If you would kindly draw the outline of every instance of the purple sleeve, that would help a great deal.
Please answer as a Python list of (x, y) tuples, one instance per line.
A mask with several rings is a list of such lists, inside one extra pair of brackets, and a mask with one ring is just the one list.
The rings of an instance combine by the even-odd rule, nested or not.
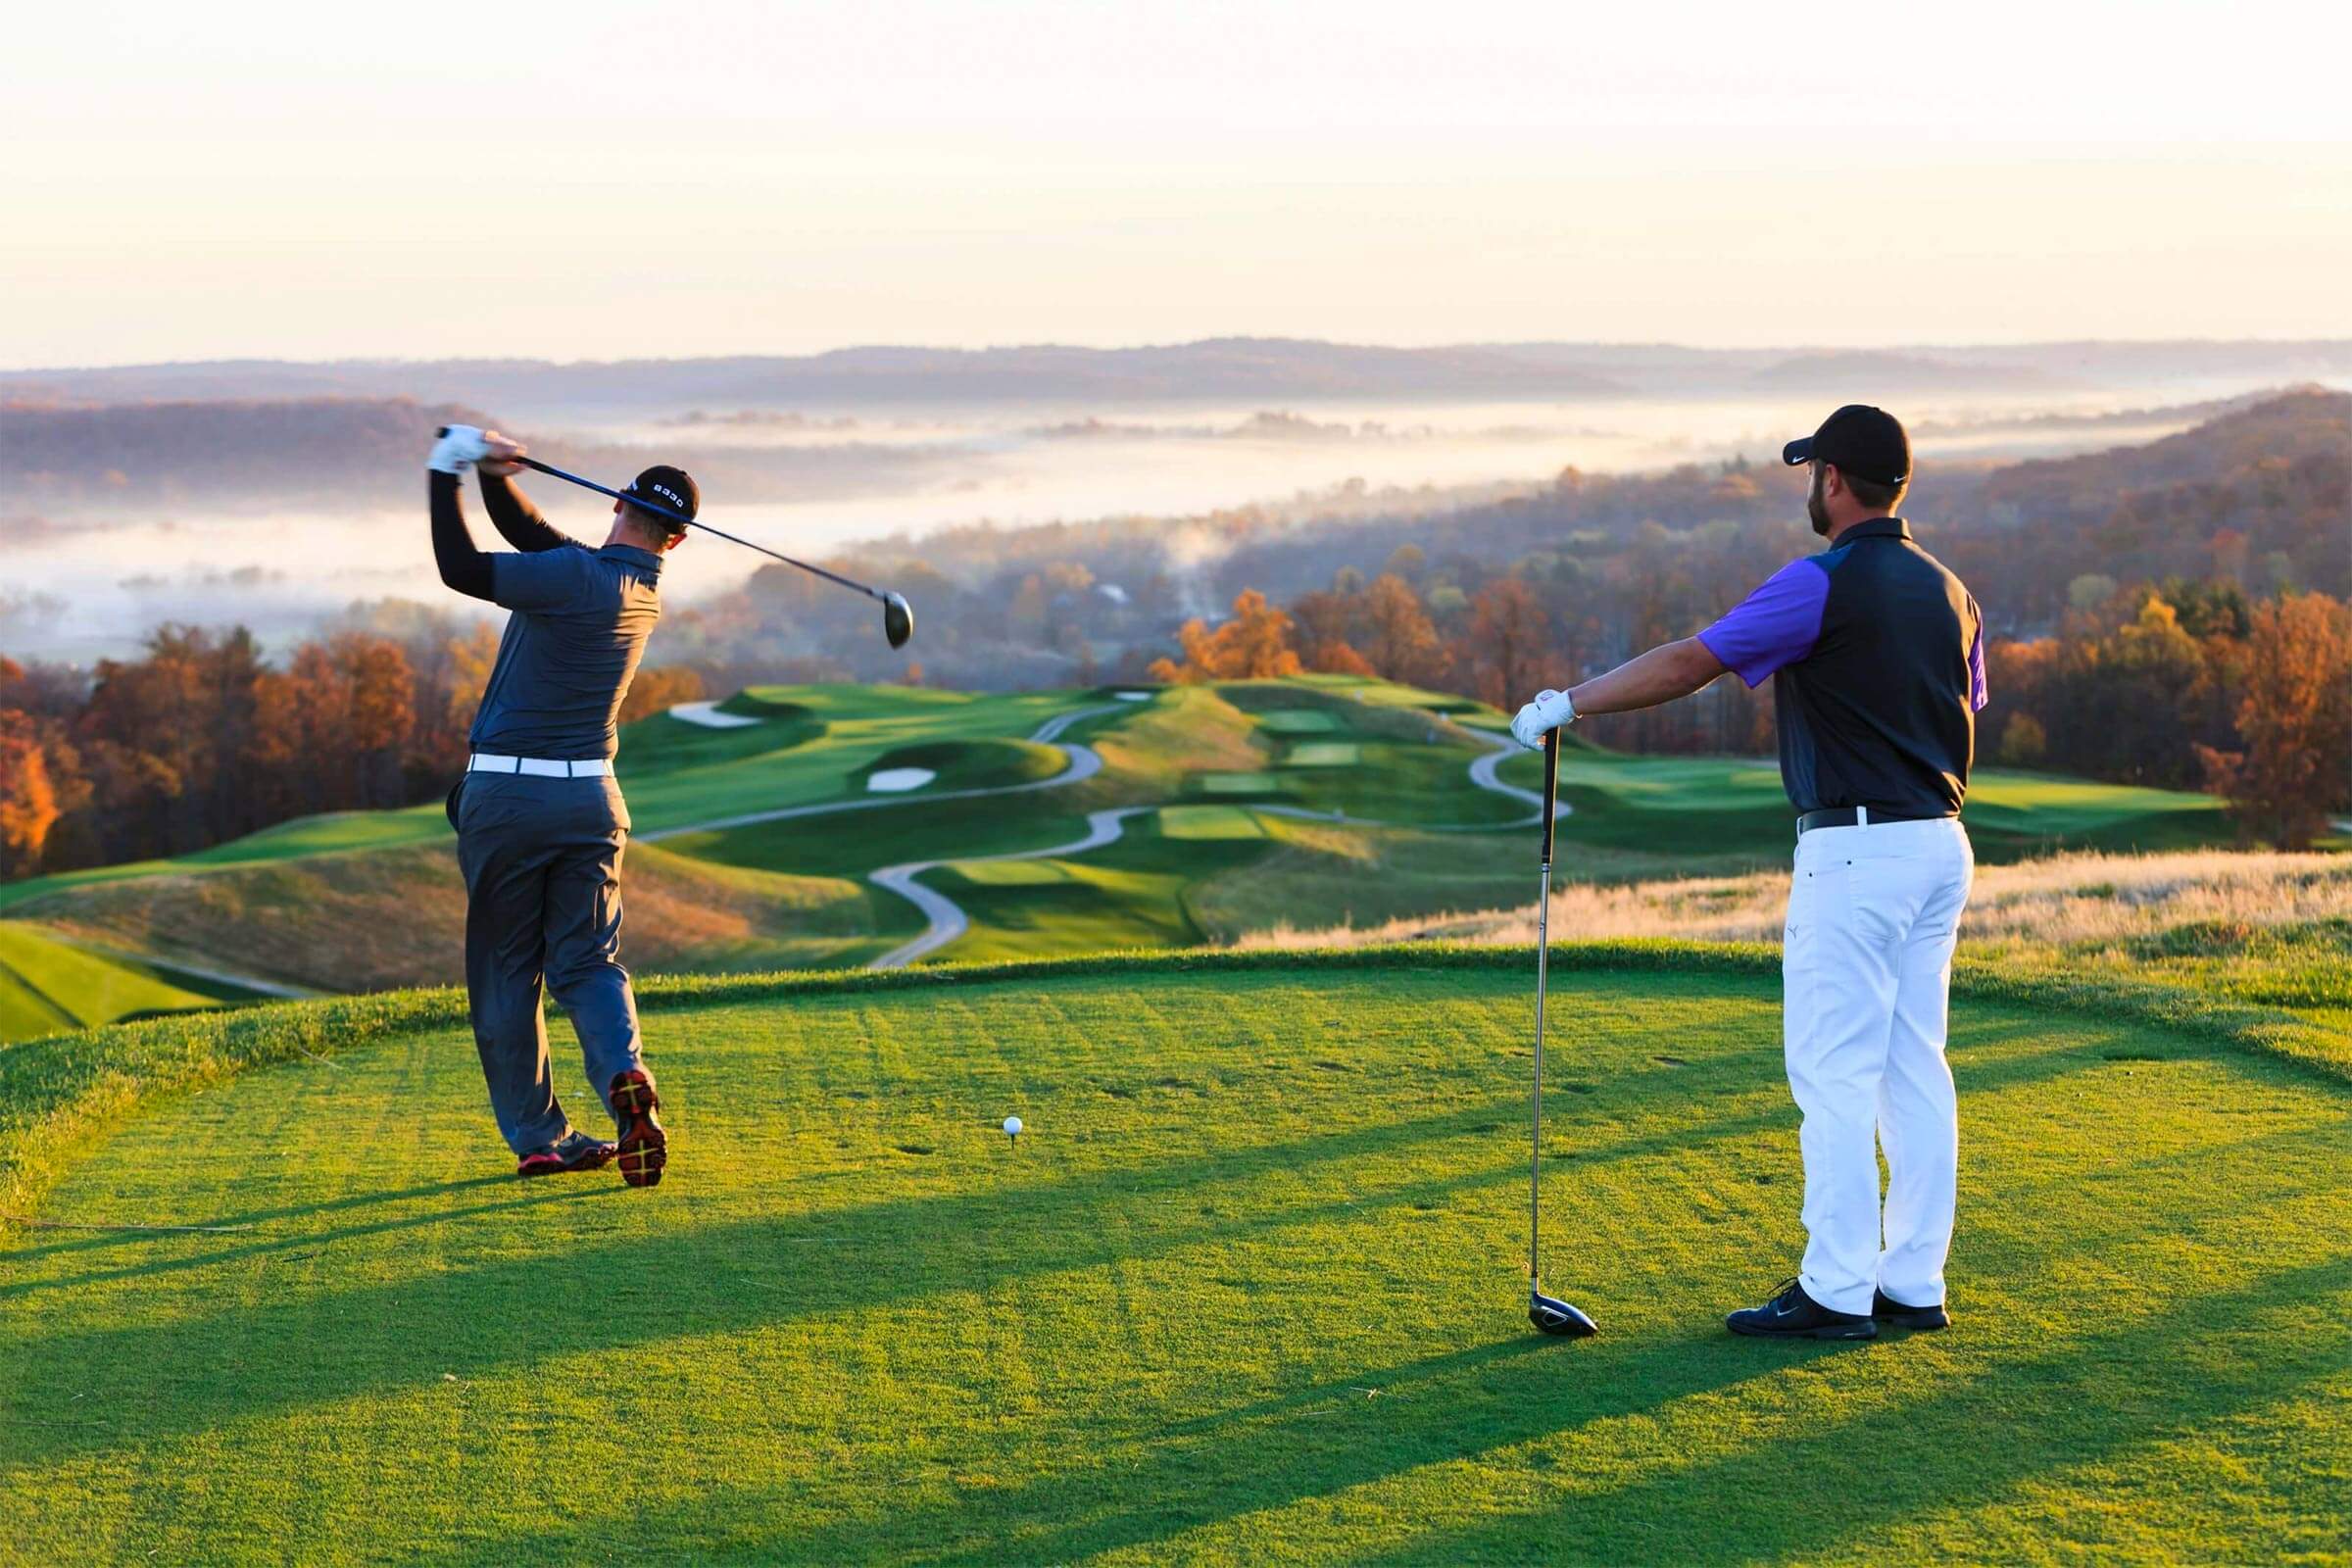
[[(1976, 615), (1976, 627), (1968, 658), (1971, 681), (1971, 710), (1981, 712), (1988, 703), (1984, 629), (1980, 612)], [(1972, 599), (1970, 607), (1973, 613), (1977, 609)]]
[(1806, 659), (1818, 641), (1830, 585), (1829, 573), (1816, 562), (1806, 558), (1786, 565), (1713, 625), (1698, 633), (1698, 640), (1751, 689), (1785, 665)]

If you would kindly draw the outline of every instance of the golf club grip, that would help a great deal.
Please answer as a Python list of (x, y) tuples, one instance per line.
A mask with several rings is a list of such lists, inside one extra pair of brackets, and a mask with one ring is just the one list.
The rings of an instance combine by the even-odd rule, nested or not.
[(1555, 728), (1545, 733), (1544, 755), (1544, 782), (1542, 815), (1542, 863), (1547, 867), (1553, 858), (1553, 841), (1557, 795), (1560, 730)]

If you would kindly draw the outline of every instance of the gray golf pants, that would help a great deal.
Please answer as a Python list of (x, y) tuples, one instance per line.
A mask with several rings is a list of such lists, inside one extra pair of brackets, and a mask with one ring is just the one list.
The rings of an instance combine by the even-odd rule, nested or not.
[(612, 778), (564, 778), (475, 772), (466, 777), (459, 804), (459, 860), (467, 891), (466, 978), (474, 1033), (498, 1128), (517, 1154), (548, 1147), (570, 1126), (554, 1089), (542, 1006), (542, 982), (572, 1020), (590, 1085), (611, 1113), (608, 1091), (614, 1075), (640, 1065), (640, 1035), (629, 974), (616, 959), (622, 915), (618, 877), (630, 820), (617, 784)]

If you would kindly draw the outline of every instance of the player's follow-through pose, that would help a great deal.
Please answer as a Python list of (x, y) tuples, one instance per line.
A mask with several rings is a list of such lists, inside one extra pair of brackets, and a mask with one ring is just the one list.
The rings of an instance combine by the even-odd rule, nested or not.
[[(673, 466), (648, 467), (615, 505), (607, 542), (594, 550), (551, 527), (512, 483), (523, 448), (489, 431), (446, 426), (427, 461), (432, 542), (441, 579), (453, 589), (512, 611), (469, 738), (469, 765), (449, 803), (467, 893), (466, 973), (471, 1018), (495, 1118), (524, 1176), (596, 1168), (617, 1159), (630, 1186), (658, 1184), (667, 1156), (654, 1080), (644, 1065), (630, 976), (617, 959), (621, 913), (618, 873), (631, 819), (612, 772), (618, 712), (659, 615), (662, 558), (686, 535), (683, 525), (628, 504), (633, 493), (688, 518), (700, 501), (693, 480)], [(543, 983), (572, 1019), (590, 1081), (618, 1129), (614, 1142), (573, 1129), (553, 1089), (541, 996)], [(485, 553), (475, 548), (462, 511), (461, 475), (477, 465), (486, 511), (514, 553)]]
[[(1944, 1054), (1951, 956), (1973, 876), (1973, 854), (1959, 819), (1973, 760), (1975, 714), (1986, 704), (1982, 614), (1959, 580), (1915, 544), (1897, 509), (1911, 477), (1911, 449), (1901, 424), (1879, 409), (1849, 404), (1783, 452), (1787, 464), (1811, 466), (1808, 514), (1831, 548), (1787, 565), (1718, 622), (1690, 639), (1663, 646), (1565, 693), (1545, 691), (1517, 713), (1512, 733), (1528, 747), (1578, 716), (1648, 708), (1696, 691), (1731, 669), (1752, 687), (1773, 675), (1783, 780), (1796, 809), (1798, 838), (1784, 950), (1786, 1065), (1802, 1119), (1807, 1245), (1800, 1273), (1761, 1306), (1729, 1315), (1734, 1333), (1822, 1339), (1871, 1339), (1882, 1322), (1928, 1330), (1947, 1326), (1943, 1270), (1955, 1220), (1957, 1103)], [(1883, 1147), (1890, 1173), (1882, 1213), (1877, 1152)]]

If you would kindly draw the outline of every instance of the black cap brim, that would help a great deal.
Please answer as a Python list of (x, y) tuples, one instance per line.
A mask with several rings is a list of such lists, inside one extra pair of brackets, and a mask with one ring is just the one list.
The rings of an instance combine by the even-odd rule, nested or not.
[(1792, 466), (1801, 466), (1811, 461), (1813, 455), (1814, 437), (1805, 437), (1787, 443), (1783, 450), (1784, 464)]

